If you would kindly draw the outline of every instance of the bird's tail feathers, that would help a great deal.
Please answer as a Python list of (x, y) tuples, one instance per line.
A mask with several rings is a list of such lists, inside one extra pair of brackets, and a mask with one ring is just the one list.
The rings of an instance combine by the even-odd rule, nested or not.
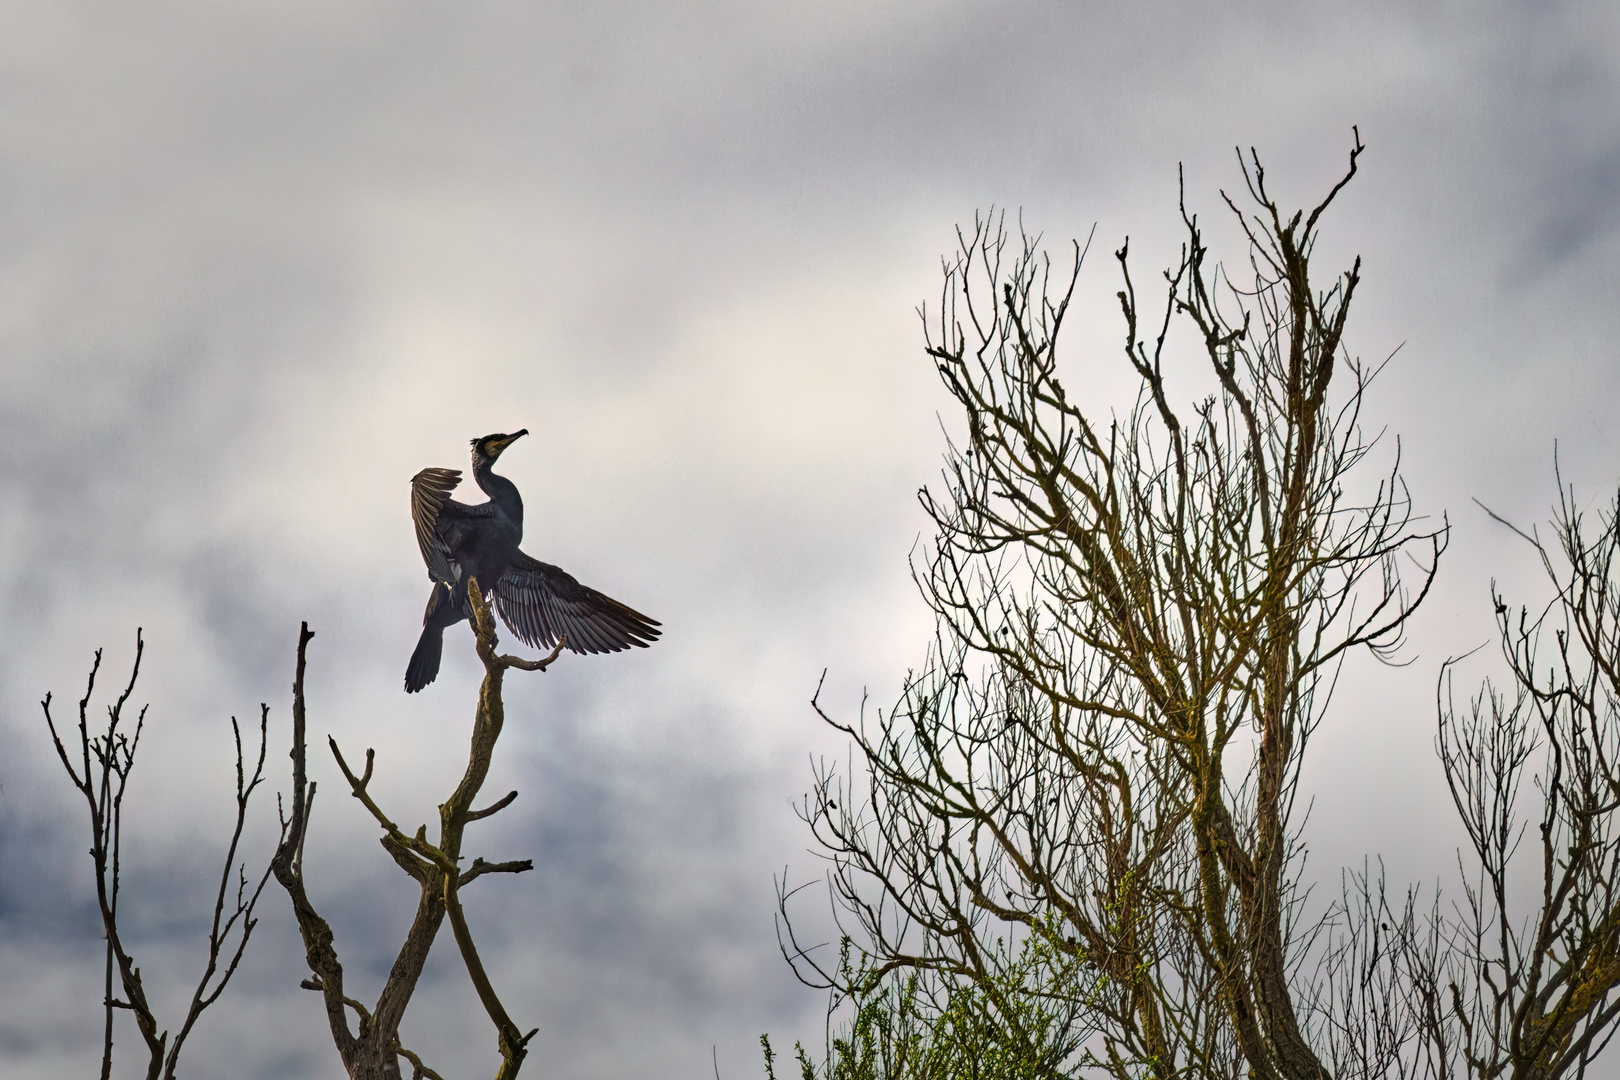
[(418, 692), (435, 680), (440, 668), (443, 643), (443, 628), (430, 623), (424, 628), (409, 662), (405, 676), (404, 688), (407, 693)]

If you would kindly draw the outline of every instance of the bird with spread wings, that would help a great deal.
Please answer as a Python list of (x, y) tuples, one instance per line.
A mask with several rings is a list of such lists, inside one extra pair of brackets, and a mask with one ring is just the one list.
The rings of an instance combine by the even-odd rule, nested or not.
[(522, 538), (523, 504), (515, 483), (491, 471), (496, 460), (510, 444), (529, 432), (523, 429), (511, 434), (493, 434), (472, 441), (472, 468), (474, 480), (489, 498), (485, 503), (465, 504), (448, 498), (461, 480), (461, 471), (436, 467), (422, 470), (411, 481), (411, 510), (419, 547), (433, 585), (424, 616), (422, 634), (405, 672), (405, 692), (416, 693), (435, 680), (440, 666), (444, 630), (472, 615), (467, 596), (468, 581), (475, 579), (509, 629), (530, 647), (550, 648), (562, 637), (575, 653), (603, 653), (650, 645), (661, 633), (658, 622), (585, 585), (560, 568), (529, 557), (518, 548)]

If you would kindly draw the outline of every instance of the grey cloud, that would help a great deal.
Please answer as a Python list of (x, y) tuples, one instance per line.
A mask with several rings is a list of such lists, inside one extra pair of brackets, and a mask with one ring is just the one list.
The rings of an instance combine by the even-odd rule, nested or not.
[[(0, 1058), (9, 1076), (66, 1075), (94, 1058), (99, 977), (79, 823), (36, 716), (45, 689), (75, 700), (91, 646), (106, 644), (115, 682), (135, 625), (147, 626), (155, 736), (143, 765), (132, 882), (150, 911), (136, 946), (153, 982), (176, 994), (198, 959), (170, 866), (194, 883), (215, 857), (229, 714), (248, 721), (267, 700), (282, 741), (297, 620), (313, 623), (312, 718), (349, 747), (377, 746), (384, 799), (420, 817), (451, 782), (475, 674), (465, 636), (451, 636), (443, 679), (420, 698), (398, 693), (426, 585), (404, 516), (405, 480), (423, 465), (463, 466), (468, 437), (516, 425), (536, 431), (504, 461), (530, 503), (529, 549), (667, 622), (668, 636), (646, 654), (570, 661), (512, 689), (509, 757), (490, 786), (524, 795), (476, 841), (494, 857), (537, 857), (534, 876), (482, 883), (476, 916), (557, 1072), (708, 1077), (714, 1044), (726, 1077), (757, 1075), (756, 1034), (819, 1039), (821, 999), (793, 985), (770, 934), (771, 874), (817, 872), (788, 804), (806, 783), (805, 753), (839, 750), (803, 705), (824, 666), (839, 709), (888, 696), (927, 633), (903, 563), (921, 525), (911, 497), (936, 471), (942, 399), (919, 355), (914, 305), (932, 300), (953, 224), (992, 203), (1015, 208), (1056, 247), (1099, 226), (1073, 360), (1089, 393), (1110, 393), (1116, 346), (1109, 251), (1129, 233), (1141, 281), (1175, 253), (1175, 163), (1186, 161), (1189, 202), (1218, 229), (1218, 188), (1240, 184), (1231, 147), (1257, 145), (1285, 199), (1310, 198), (1342, 168), (1352, 122), (1371, 148), (1329, 223), (1319, 268), (1367, 257), (1353, 348), (1371, 358), (1408, 344), (1374, 389), (1374, 421), (1399, 434), (1419, 505), (1458, 524), (1453, 557), (1412, 641), (1418, 664), (1353, 696), (1319, 737), (1324, 763), (1383, 772), (1394, 813), (1370, 814), (1330, 769), (1319, 777), (1317, 868), (1323, 877), (1380, 849), (1419, 869), (1445, 861), (1450, 834), (1404, 823), (1439, 819), (1427, 728), (1435, 663), (1478, 643), (1484, 583), (1523, 556), (1470, 509), (1472, 495), (1530, 522), (1549, 504), (1553, 438), (1571, 475), (1595, 494), (1618, 479), (1603, 403), (1616, 391), (1613, 17), (1585, 6), (1380, 5), (1315, 12), (1277, 4), (1030, 4), (382, 5), (61, 5), (13, 10), (0, 54), (0, 454), (0, 859), (27, 872), (0, 880), (0, 963), (37, 976), (0, 998)], [(255, 1076), (337, 1075), (281, 897), (273, 894), (246, 969), (198, 1034), (193, 1069), (250, 1061)], [(325, 762), (313, 877), (360, 977), (380, 978), (410, 896)], [(447, 953), (431, 969), (416, 1037), (446, 1070), (489, 1059), (489, 1034)], [(389, 919), (361, 915), (382, 894)]]

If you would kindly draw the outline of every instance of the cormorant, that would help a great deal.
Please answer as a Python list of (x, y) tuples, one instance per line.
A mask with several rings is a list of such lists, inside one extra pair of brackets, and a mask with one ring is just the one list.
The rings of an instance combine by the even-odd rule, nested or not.
[(433, 585), (424, 616), (424, 628), (405, 674), (405, 691), (414, 693), (434, 681), (440, 667), (444, 629), (470, 617), (466, 581), (475, 578), (510, 630), (530, 647), (551, 648), (564, 633), (569, 650), (579, 653), (617, 652), (631, 646), (645, 647), (660, 635), (659, 623), (581, 583), (562, 569), (531, 558), (519, 550), (523, 523), (523, 501), (513, 481), (492, 472), (494, 462), (511, 443), (528, 433), (526, 428), (511, 434), (493, 434), (472, 441), (472, 467), (474, 480), (489, 498), (487, 502), (471, 506), (448, 498), (463, 474), (458, 470), (428, 467), (412, 479), (411, 508), (417, 539)]

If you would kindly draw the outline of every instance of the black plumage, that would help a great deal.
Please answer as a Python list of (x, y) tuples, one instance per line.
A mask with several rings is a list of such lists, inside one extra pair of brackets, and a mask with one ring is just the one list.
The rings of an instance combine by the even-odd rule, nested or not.
[(504, 448), (528, 432), (524, 429), (512, 434), (494, 434), (472, 441), (472, 469), (475, 482), (489, 497), (486, 503), (468, 505), (448, 498), (462, 478), (459, 469), (424, 468), (412, 480), (411, 511), (419, 546), (433, 586), (424, 615), (423, 631), (405, 674), (405, 691), (416, 693), (435, 679), (441, 662), (443, 630), (471, 616), (466, 590), (469, 579), (476, 579), (507, 626), (521, 640), (535, 648), (550, 648), (565, 634), (568, 649), (578, 653), (616, 652), (632, 646), (645, 647), (660, 636), (659, 623), (581, 583), (565, 571), (522, 553), (523, 503), (515, 484), (491, 470)]

